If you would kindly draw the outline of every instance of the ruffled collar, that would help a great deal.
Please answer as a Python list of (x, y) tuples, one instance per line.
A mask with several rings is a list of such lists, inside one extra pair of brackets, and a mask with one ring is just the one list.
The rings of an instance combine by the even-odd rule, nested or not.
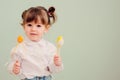
[(36, 42), (29, 40), (26, 36), (24, 42), (24, 43), (31, 46), (32, 45), (36, 45), (45, 46), (45, 40), (42, 38), (40, 41)]

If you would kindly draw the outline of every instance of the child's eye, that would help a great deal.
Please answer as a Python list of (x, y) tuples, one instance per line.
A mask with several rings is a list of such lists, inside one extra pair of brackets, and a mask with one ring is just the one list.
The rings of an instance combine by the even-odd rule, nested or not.
[(31, 27), (33, 25), (31, 24), (27, 24), (27, 26)]
[(41, 27), (41, 25), (37, 25), (37, 27)]

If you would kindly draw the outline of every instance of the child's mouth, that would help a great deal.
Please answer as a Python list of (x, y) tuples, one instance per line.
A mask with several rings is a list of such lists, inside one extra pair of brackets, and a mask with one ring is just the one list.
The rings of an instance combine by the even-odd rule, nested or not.
[(30, 33), (30, 35), (38, 35), (35, 33)]

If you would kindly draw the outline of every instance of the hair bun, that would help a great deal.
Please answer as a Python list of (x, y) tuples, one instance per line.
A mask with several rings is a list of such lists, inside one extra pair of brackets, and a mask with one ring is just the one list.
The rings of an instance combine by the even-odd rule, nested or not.
[(50, 7), (48, 10), (48, 12), (50, 16), (55, 12), (55, 8), (54, 7)]

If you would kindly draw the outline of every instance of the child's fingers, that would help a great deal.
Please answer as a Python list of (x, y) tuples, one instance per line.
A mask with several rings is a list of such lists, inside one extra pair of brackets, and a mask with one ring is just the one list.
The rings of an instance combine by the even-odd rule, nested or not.
[(16, 75), (17, 74), (20, 72), (20, 69), (13, 69), (13, 71)]
[(16, 67), (20, 67), (20, 62), (18, 61), (16, 61), (15, 65)]
[(58, 55), (55, 55), (54, 58), (54, 63), (56, 66), (60, 66), (62, 64), (61, 59), (62, 58)]
[(18, 61), (16, 61), (14, 65), (13, 71), (16, 75), (17, 74), (20, 72), (20, 62)]
[(55, 61), (61, 61), (61, 59), (59, 55), (55, 55), (54, 58)]
[(54, 57), (55, 60), (59, 58), (58, 54), (57, 56), (56, 54)]

